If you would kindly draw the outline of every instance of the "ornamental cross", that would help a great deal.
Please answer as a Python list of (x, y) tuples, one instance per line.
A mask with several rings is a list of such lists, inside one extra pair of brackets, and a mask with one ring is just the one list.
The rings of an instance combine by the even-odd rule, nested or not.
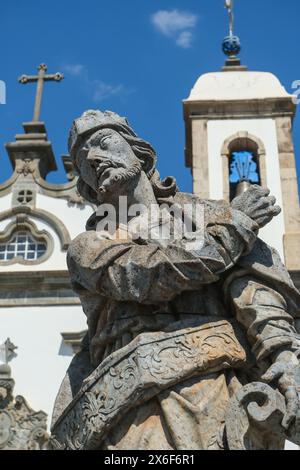
[(229, 30), (230, 36), (233, 36), (234, 17), (233, 11), (234, 9), (234, 0), (225, 0), (225, 7), (227, 8), (229, 16)]
[(37, 82), (37, 87), (34, 110), (33, 122), (39, 122), (40, 118), (41, 108), (42, 97), (44, 84), (45, 81), (53, 81), (60, 82), (64, 77), (64, 75), (60, 73), (52, 74), (46, 74), (47, 70), (47, 66), (45, 64), (41, 64), (38, 68), (38, 75), (22, 75), (18, 80), (21, 84), (25, 84), (33, 82)]
[(11, 342), (9, 338), (7, 338), (7, 339), (4, 343), (0, 345), (0, 362), (7, 364), (9, 364), (7, 363), (17, 355), (14, 352), (15, 348), (16, 350), (18, 348)]

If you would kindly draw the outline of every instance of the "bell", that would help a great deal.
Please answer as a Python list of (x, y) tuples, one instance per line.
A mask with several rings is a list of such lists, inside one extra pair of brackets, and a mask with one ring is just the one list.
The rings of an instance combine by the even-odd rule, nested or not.
[(250, 188), (251, 184), (249, 180), (243, 180), (238, 183), (236, 191), (236, 197), (241, 195), (245, 192)]

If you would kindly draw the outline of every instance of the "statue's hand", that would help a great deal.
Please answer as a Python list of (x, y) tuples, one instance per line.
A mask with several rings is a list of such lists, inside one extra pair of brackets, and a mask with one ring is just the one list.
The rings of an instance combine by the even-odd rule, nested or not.
[(278, 389), (286, 398), (286, 413), (282, 422), (282, 426), (287, 430), (293, 423), (296, 417), (300, 407), (300, 364), (298, 359), (292, 352), (287, 351), (280, 354), (275, 362), (262, 377), (262, 380), (268, 383), (273, 382), (277, 385)]
[(258, 224), (259, 228), (261, 228), (268, 224), (273, 218), (278, 215), (281, 211), (280, 207), (275, 205), (276, 201), (275, 196), (269, 196), (270, 192), (269, 190), (258, 185), (252, 185), (249, 189), (241, 195), (237, 197), (232, 201), (231, 205), (233, 209), (237, 209), (244, 213), (254, 221)]

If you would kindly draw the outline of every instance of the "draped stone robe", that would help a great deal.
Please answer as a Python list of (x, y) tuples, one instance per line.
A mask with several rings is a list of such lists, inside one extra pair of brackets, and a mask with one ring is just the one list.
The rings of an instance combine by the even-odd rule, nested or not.
[[(85, 365), (81, 375), (78, 364), (82, 366), (80, 355), (73, 360), (60, 392), (54, 412), (53, 423), (80, 388), (82, 379), (109, 357), (124, 350), (143, 333), (166, 335), (170, 341), (181, 331), (188, 338), (197, 328), (205, 337), (207, 325), (213, 325), (213, 335), (204, 338), (205, 347), (201, 349), (205, 365), (202, 369), (190, 367), (187, 376), (174, 370), (162, 390), (157, 383), (157, 393), (137, 406), (133, 402), (124, 415), (113, 419), (111, 427), (99, 444), (101, 449), (226, 449), (225, 414), (229, 399), (244, 384), (260, 377), (272, 361), (272, 354), (281, 347), (296, 351), (300, 345), (294, 319), (299, 315), (299, 295), (277, 253), (257, 238), (257, 225), (242, 212), (234, 210), (225, 202), (201, 201), (205, 209), (205, 233), (203, 246), (197, 251), (186, 250), (184, 240), (167, 243), (99, 239), (96, 232), (97, 216), (93, 216), (87, 224), (87, 231), (75, 239), (68, 252), (68, 265), (74, 289), (80, 296), (88, 324), (89, 334), (86, 350), (81, 353)], [(178, 193), (172, 202), (182, 204), (200, 202), (195, 196)], [(269, 443), (264, 442), (264, 447), (273, 448), (271, 437)]]

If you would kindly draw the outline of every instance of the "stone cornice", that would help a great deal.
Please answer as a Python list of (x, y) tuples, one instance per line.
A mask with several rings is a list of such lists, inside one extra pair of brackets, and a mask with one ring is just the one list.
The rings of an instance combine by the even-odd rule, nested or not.
[(252, 117), (256, 118), (269, 116), (273, 117), (285, 115), (295, 116), (297, 106), (290, 97), (280, 97), (278, 98), (255, 99), (247, 100), (229, 100), (191, 101), (187, 100), (183, 101), (184, 113), (185, 119), (192, 117), (196, 117), (213, 119), (217, 118), (226, 119), (241, 117)]
[(73, 291), (72, 288), (68, 271), (26, 271), (26, 275), (22, 269), (19, 273), (10, 271), (0, 272), (0, 308), (6, 308), (20, 306), (26, 307), (30, 306), (73, 305), (80, 305), (80, 300)]
[(79, 353), (82, 347), (82, 341), (87, 332), (87, 330), (82, 330), (84, 331), (76, 332), (62, 332), (61, 335), (63, 339), (64, 343), (72, 348), (74, 354)]
[(42, 194), (51, 195), (49, 196), (56, 197), (62, 197), (64, 193), (68, 193), (65, 195), (69, 195), (69, 194), (75, 187), (76, 189), (77, 182), (77, 178), (65, 183), (58, 184), (46, 182), (43, 178), (39, 177), (35, 177), (34, 180), (35, 181), (37, 185), (41, 187), (43, 191)]
[(14, 185), (20, 181), (23, 186), (26, 182), (31, 186), (33, 182), (39, 187), (38, 192), (43, 195), (54, 198), (60, 199), (64, 199), (70, 202), (86, 206), (87, 205), (93, 207), (91, 203), (87, 201), (82, 197), (78, 195), (77, 188), (77, 183), (78, 177), (74, 177), (72, 180), (65, 183), (60, 183), (56, 184), (45, 181), (40, 175), (32, 174), (30, 179), (20, 179), (22, 176), (19, 171), (15, 170), (13, 174), (10, 178), (0, 185), (0, 198), (3, 197), (12, 192)]
[(186, 143), (185, 148), (185, 162), (187, 167), (192, 167), (192, 157), (193, 153), (192, 146), (192, 121), (198, 120), (206, 121), (236, 119), (265, 119), (269, 118), (274, 119), (278, 117), (286, 117), (294, 118), (296, 111), (296, 105), (290, 97), (281, 97), (277, 98), (256, 99), (246, 100), (222, 100), (199, 101), (183, 100), (183, 109), (185, 124)]

